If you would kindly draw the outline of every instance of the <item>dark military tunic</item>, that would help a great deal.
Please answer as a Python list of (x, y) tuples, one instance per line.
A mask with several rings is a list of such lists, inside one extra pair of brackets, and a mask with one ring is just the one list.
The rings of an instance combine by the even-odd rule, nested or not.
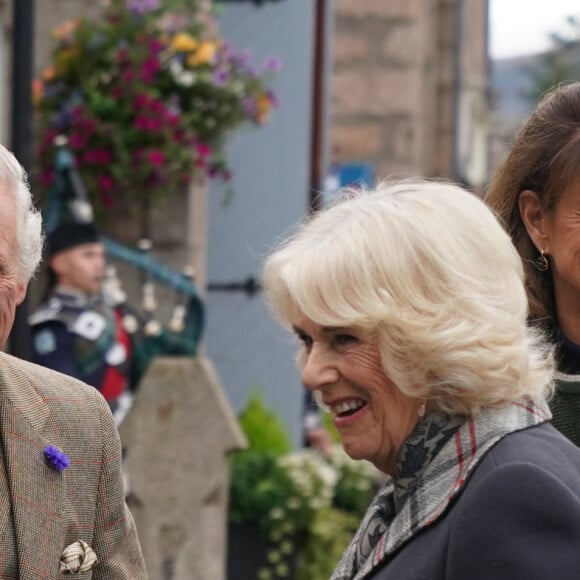
[(101, 295), (91, 296), (82, 293), (56, 287), (48, 299), (28, 318), (32, 331), (32, 342), (33, 362), (79, 379), (96, 388), (101, 392), (115, 413), (128, 404), (131, 390), (130, 377), (130, 368), (132, 345), (131, 337), (137, 329), (138, 323), (135, 317), (124, 312), (119, 305)]

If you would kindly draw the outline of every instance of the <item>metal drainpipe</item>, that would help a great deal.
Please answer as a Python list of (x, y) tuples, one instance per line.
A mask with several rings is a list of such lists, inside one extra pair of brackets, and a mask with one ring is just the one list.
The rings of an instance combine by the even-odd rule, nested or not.
[(464, 30), (463, 29), (464, 24), (463, 20), (465, 0), (456, 0), (455, 7), (455, 15), (456, 31), (455, 40), (453, 44), (454, 49), (453, 60), (454, 77), (453, 80), (453, 98), (452, 111), (453, 127), (451, 176), (454, 181), (463, 182), (464, 178), (460, 171), (460, 165), (459, 161), (460, 155), (459, 149), (460, 139), (460, 124), (461, 96), (463, 75), (461, 57)]
[[(489, 114), (489, 110), (491, 97), (491, 87), (490, 76), (492, 64), (489, 49), (490, 33), (489, 10), (489, 0), (485, 0), (485, 14), (486, 16), (484, 24), (485, 28), (485, 44), (486, 48), (485, 59), (486, 99), (486, 113)], [(486, 171), (486, 175), (488, 179), (491, 171), (491, 131), (487, 131), (487, 148)]]
[(320, 208), (320, 194), (324, 179), (325, 161), (324, 145), (325, 115), (325, 82), (327, 21), (328, 13), (326, 0), (316, 0), (315, 11), (314, 47), (313, 64), (312, 91), (311, 126), (309, 193), (309, 211), (313, 212)]
[[(33, 74), (34, 31), (34, 0), (13, 0), (12, 74), (11, 115), (11, 149), (19, 161), (28, 172), (31, 168), (32, 112), (31, 90)], [(28, 323), (28, 296), (18, 308), (17, 307), (13, 328), (9, 338), (10, 352), (17, 357), (27, 360), (31, 359), (31, 335)]]

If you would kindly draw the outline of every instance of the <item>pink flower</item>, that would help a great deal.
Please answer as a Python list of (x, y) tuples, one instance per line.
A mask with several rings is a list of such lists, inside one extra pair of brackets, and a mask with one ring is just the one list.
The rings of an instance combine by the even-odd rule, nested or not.
[(76, 149), (83, 149), (86, 145), (86, 138), (83, 134), (76, 132), (72, 132), (69, 136), (69, 143), (71, 148)]
[(174, 127), (179, 124), (180, 120), (180, 116), (178, 114), (174, 113), (168, 113), (166, 117), (166, 120), (168, 124), (172, 127)]
[(131, 70), (125, 70), (121, 75), (121, 80), (125, 83), (129, 83), (133, 82), (136, 78), (137, 76), (135, 72)]
[(89, 136), (94, 132), (96, 127), (96, 123), (94, 119), (90, 118), (86, 118), (81, 120), (79, 124), (80, 128), (85, 135), (85, 136)]
[(146, 60), (141, 68), (140, 74), (142, 81), (148, 84), (152, 83), (154, 79), (156, 74), (160, 69), (160, 63), (158, 57), (151, 57)]
[(40, 179), (43, 186), (49, 186), (53, 183), (54, 175), (54, 170), (51, 168), (47, 168), (42, 171), (41, 177)]
[(100, 148), (86, 150), (82, 157), (84, 163), (98, 165), (106, 165), (111, 162), (113, 158), (111, 152), (108, 150)]
[(149, 131), (153, 132), (161, 130), (163, 124), (161, 120), (153, 118), (143, 115), (138, 115), (135, 119), (134, 124), (135, 128), (145, 131)]
[(164, 44), (158, 39), (155, 38), (151, 39), (149, 43), (149, 47), (150, 53), (154, 55), (158, 55), (164, 48)]
[(156, 167), (162, 166), (165, 162), (165, 156), (163, 152), (158, 150), (153, 150), (148, 153), (147, 158), (150, 164)]
[(148, 106), (150, 100), (147, 94), (138, 94), (134, 99), (134, 103), (135, 107), (139, 107), (139, 108)]
[(82, 105), (78, 105), (73, 107), (71, 111), (73, 119), (76, 121), (81, 120), (85, 112), (85, 107)]
[(127, 47), (122, 47), (117, 50), (116, 55), (117, 60), (121, 61), (125, 61), (128, 57), (129, 56), (129, 52)]
[(156, 113), (165, 113), (166, 109), (165, 105), (162, 101), (158, 100), (151, 100), (150, 107), (151, 111), (155, 112)]
[(105, 208), (109, 208), (114, 206), (116, 202), (116, 201), (111, 192), (107, 191), (101, 191), (100, 194), (100, 198), (102, 203)]
[(199, 155), (204, 158), (209, 156), (213, 153), (212, 149), (208, 145), (204, 143), (198, 142), (195, 147), (198, 154)]
[(100, 174), (98, 177), (98, 186), (102, 194), (106, 194), (110, 192), (114, 187), (115, 183), (113, 179), (110, 175), (104, 174)]

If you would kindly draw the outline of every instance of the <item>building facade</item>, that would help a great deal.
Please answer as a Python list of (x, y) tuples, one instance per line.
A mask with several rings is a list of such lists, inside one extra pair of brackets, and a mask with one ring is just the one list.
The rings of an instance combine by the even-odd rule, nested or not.
[(337, 163), (363, 161), (372, 164), (378, 178), (418, 175), (451, 178), (479, 189), (487, 177), (488, 67), (487, 44), (487, 0), (336, 0), (331, 137), (333, 161)]

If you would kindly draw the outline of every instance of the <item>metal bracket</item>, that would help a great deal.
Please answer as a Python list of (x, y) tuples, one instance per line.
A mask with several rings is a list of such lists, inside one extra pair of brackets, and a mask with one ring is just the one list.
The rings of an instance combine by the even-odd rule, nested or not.
[(238, 282), (216, 283), (208, 283), (207, 287), (207, 291), (238, 292), (240, 291), (246, 293), (249, 298), (253, 296), (258, 292), (262, 290), (261, 286), (254, 276), (249, 276), (246, 280)]
[(272, 3), (275, 2), (279, 2), (282, 0), (213, 0), (217, 3), (239, 3), (250, 2), (256, 5), (256, 6), (260, 6), (268, 2)]

